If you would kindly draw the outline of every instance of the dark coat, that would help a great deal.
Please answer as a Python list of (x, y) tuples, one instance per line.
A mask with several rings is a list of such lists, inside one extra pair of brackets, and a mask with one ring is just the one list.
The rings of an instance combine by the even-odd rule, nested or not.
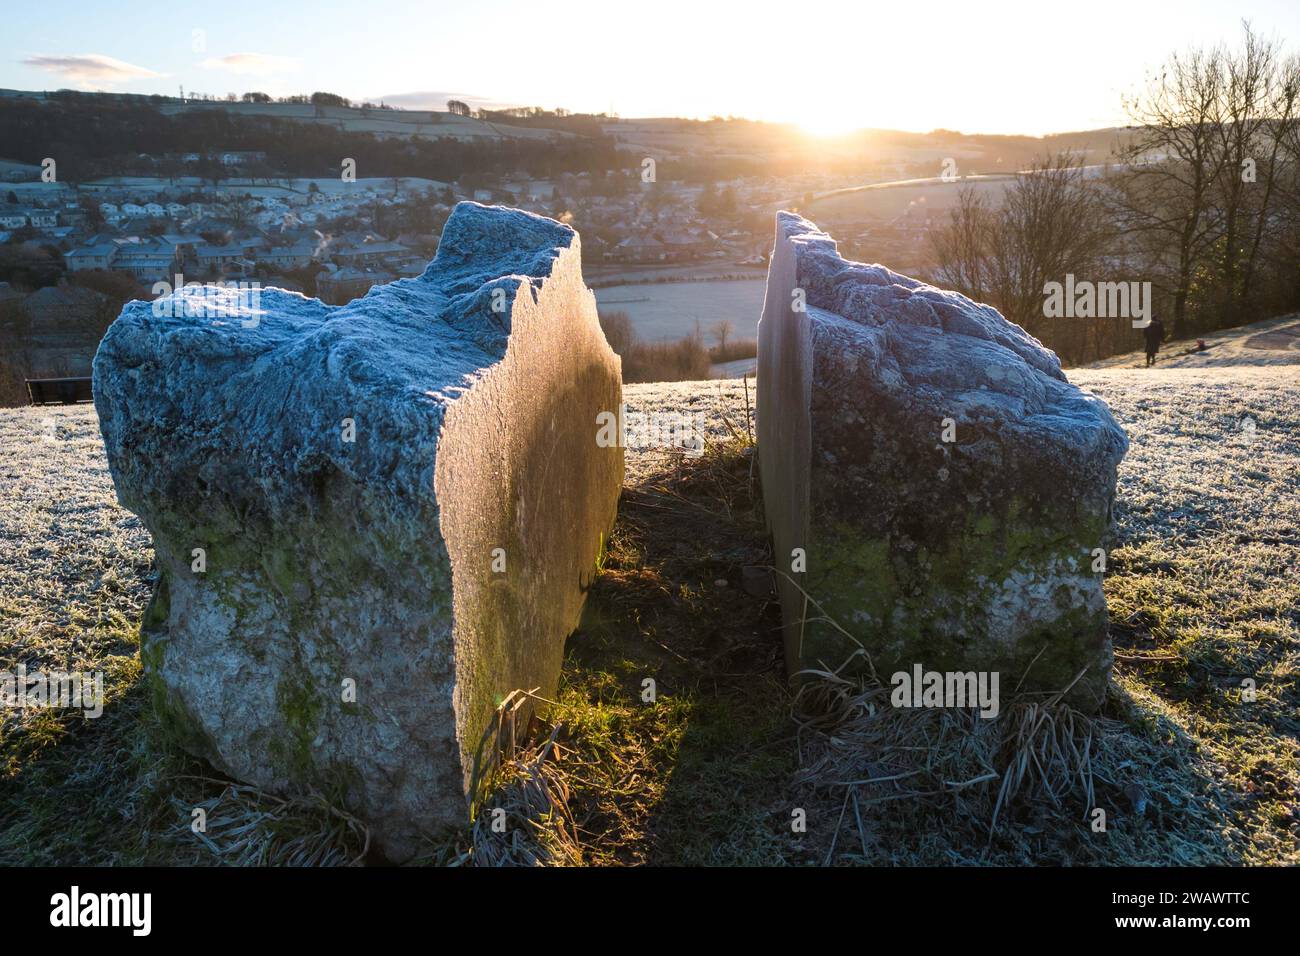
[(1146, 346), (1146, 350), (1148, 354), (1154, 354), (1158, 351), (1164, 336), (1164, 327), (1163, 322), (1159, 319), (1153, 319), (1144, 330), (1144, 334)]

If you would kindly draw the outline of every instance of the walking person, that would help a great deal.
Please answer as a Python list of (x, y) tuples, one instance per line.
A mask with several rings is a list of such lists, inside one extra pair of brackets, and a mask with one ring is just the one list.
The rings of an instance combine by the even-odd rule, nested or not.
[(1159, 318), (1153, 318), (1144, 330), (1146, 359), (1146, 368), (1155, 365), (1156, 356), (1164, 336), (1164, 324)]

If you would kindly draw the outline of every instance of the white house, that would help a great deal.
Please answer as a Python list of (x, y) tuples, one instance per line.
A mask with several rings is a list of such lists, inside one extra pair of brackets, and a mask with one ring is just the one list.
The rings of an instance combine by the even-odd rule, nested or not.
[(252, 271), (253, 263), (247, 259), (245, 249), (239, 245), (216, 246), (209, 244), (203, 244), (195, 248), (195, 256), (200, 267), (205, 270), (211, 270), (224, 275), (234, 274), (245, 275)]
[(77, 247), (65, 254), (65, 262), (69, 271), (74, 272), (95, 269), (106, 269), (110, 268), (118, 248), (115, 243), (94, 243)]
[(116, 271), (129, 272), (141, 281), (155, 281), (173, 274), (177, 265), (174, 248), (167, 246), (146, 246), (140, 244), (134, 247), (128, 245), (119, 248), (110, 267)]
[(266, 153), (262, 151), (226, 151), (219, 154), (219, 159), (222, 164), (228, 166), (237, 166), (255, 162), (265, 161)]
[(554, 182), (538, 180), (512, 182), (505, 185), (506, 189), (517, 196), (520, 201), (530, 200), (532, 201), (553, 199), (556, 191)]
[(302, 268), (311, 264), (315, 250), (315, 244), (309, 242), (301, 241), (288, 246), (274, 247), (261, 252), (257, 256), (257, 262), (283, 268)]

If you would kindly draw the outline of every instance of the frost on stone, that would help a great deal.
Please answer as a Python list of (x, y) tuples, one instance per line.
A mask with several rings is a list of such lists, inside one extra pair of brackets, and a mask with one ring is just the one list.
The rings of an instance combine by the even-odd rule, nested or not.
[[(759, 338), (758, 435), (764, 498), (779, 570), (788, 669), (841, 665), (861, 644), (884, 679), (917, 663), (939, 671), (997, 670), (1003, 688), (1036, 691), (1071, 689), (1072, 700), (1092, 706), (1103, 698), (1112, 658), (1097, 554), (1109, 546), (1117, 467), (1128, 442), (1103, 402), (1069, 384), (1054, 353), (990, 307), (876, 266), (845, 261), (829, 236), (795, 214), (779, 213)], [(851, 638), (822, 619), (805, 591)], [(793, 549), (804, 549), (806, 572), (791, 563)]]
[(419, 278), (396, 281), (341, 307), (273, 288), (219, 316), (183, 306), (202, 291), (180, 290), (165, 309), (133, 301), (107, 332), (94, 362), (95, 400), (114, 483), (121, 503), (141, 516), (153, 536), (161, 583), (143, 627), (142, 654), (159, 713), (183, 743), (235, 778), (276, 791), (337, 793), (369, 826), (380, 849), (393, 859), (410, 858), (441, 825), (464, 823), (480, 745), (503, 698), (515, 689), (555, 691), (565, 638), (575, 626), (600, 547), (613, 522), (623, 469), (621, 448), (597, 446), (597, 417), (621, 404), (620, 365), (600, 331), (593, 296), (581, 280), (579, 236), (567, 226), (519, 211), (462, 202), (447, 221), (437, 256)]

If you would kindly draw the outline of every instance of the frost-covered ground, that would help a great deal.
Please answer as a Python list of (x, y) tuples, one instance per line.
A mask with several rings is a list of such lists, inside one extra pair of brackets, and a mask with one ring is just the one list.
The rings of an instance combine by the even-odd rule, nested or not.
[[(1111, 816), (1105, 838), (1090, 836), (1077, 806), (1063, 810), (1063, 820), (1034, 822), (982, 860), (1007, 863), (1068, 861), (1083, 864), (1300, 864), (1300, 440), (1300, 370), (1244, 342), (1294, 324), (1293, 320), (1263, 324), (1213, 348), (1237, 356), (1231, 366), (1086, 369), (1069, 371), (1070, 380), (1105, 399), (1132, 442), (1119, 471), (1116, 515), (1118, 536), (1105, 582), (1118, 661), (1107, 719), (1112, 722), (1095, 765), (1097, 800)], [(731, 426), (742, 431), (747, 402), (741, 381), (635, 385), (626, 389), (628, 408), (647, 412), (677, 410), (706, 415), (709, 437), (725, 437)], [(939, 863), (980, 858), (958, 843), (927, 837), (895, 850), (888, 862)], [(629, 481), (640, 478), (646, 459), (629, 458)], [(1137, 815), (1129, 798), (1143, 803)], [(1262, 354), (1266, 364), (1247, 364)]]
[[(1242, 366), (1300, 366), (1300, 315), (1293, 314), (1229, 330), (1205, 335), (1202, 339), (1207, 347), (1204, 351), (1194, 351), (1196, 340), (1164, 343), (1157, 357), (1157, 368), (1218, 368)], [(1092, 364), (1086, 368), (1145, 368), (1145, 354), (1139, 351), (1108, 358)]]
[(1300, 370), (1293, 365), (1236, 367), (1079, 370), (1069, 373), (1072, 380), (1106, 400), (1131, 438), (1131, 451), (1120, 467), (1117, 510), (1119, 538), (1106, 582), (1120, 689), (1135, 707), (1131, 718), (1139, 727), (1167, 724), (1168, 743), (1185, 761), (1186, 774), (1158, 800), (1167, 819), (1184, 812), (1190, 827), (1205, 827), (1204, 839), (1170, 840), (1162, 855), (1135, 844), (1129, 854), (1138, 862), (1300, 863), (1300, 665)]
[[(1300, 370), (1293, 365), (1179, 369), (1167, 363), (1152, 371), (1120, 367), (1071, 371), (1070, 379), (1107, 400), (1133, 444), (1119, 472), (1118, 538), (1106, 584), (1118, 657), (1116, 674), (1123, 753), (1157, 753), (1160, 763), (1132, 765), (1110, 784), (1117, 792), (1136, 781), (1150, 798), (1144, 815), (1120, 815), (1103, 841), (1081, 832), (1024, 837), (997, 859), (1113, 863), (1300, 863), (1300, 701), (1295, 680), (1300, 663)], [(209, 851), (183, 840), (171, 845), (155, 836), (158, 826), (185, 827), (190, 803), (222, 791), (210, 781), (183, 802), (157, 780), (162, 764), (142, 725), (146, 708), (139, 690), (134, 631), (149, 595), (150, 541), (137, 520), (117, 506), (91, 407), (0, 410), (0, 667), (102, 669), (109, 675), (109, 706), (102, 721), (7, 712), (0, 716), (0, 861), (38, 862), (102, 862), (211, 862)], [(731, 380), (626, 387), (629, 411), (697, 414), (709, 441), (747, 435), (745, 383)], [(649, 448), (628, 453), (628, 487), (636, 487), (674, 458), (670, 450)], [(913, 860), (951, 861), (951, 848), (919, 848)], [(754, 794), (754, 819), (766, 819), (771, 793)], [(646, 521), (663, 501), (648, 497), (636, 521)], [(1243, 697), (1243, 681), (1254, 682), (1255, 700)]]
[[(628, 411), (629, 434), (625, 484), (633, 485), (677, 454), (672, 429), (678, 423), (690, 429), (688, 437), (696, 436), (705, 443), (735, 437), (751, 437), (756, 393), (755, 380), (751, 377), (747, 382), (742, 379), (726, 379), (685, 382), (634, 384), (624, 386), (624, 401)], [(633, 428), (637, 415), (644, 416), (648, 432), (643, 436)], [(747, 415), (750, 423), (748, 432), (746, 427)]]
[[(93, 406), (0, 409), (0, 672), (12, 672), (20, 662), (30, 671), (73, 670), (125, 675), (135, 670), (134, 632), (150, 592), (147, 577), (152, 559), (150, 537), (136, 517), (117, 506)], [(5, 758), (14, 758), (6, 743), (19, 725), (38, 725), (46, 715), (34, 710), (20, 711), (0, 709), (0, 776), (3, 780)]]

